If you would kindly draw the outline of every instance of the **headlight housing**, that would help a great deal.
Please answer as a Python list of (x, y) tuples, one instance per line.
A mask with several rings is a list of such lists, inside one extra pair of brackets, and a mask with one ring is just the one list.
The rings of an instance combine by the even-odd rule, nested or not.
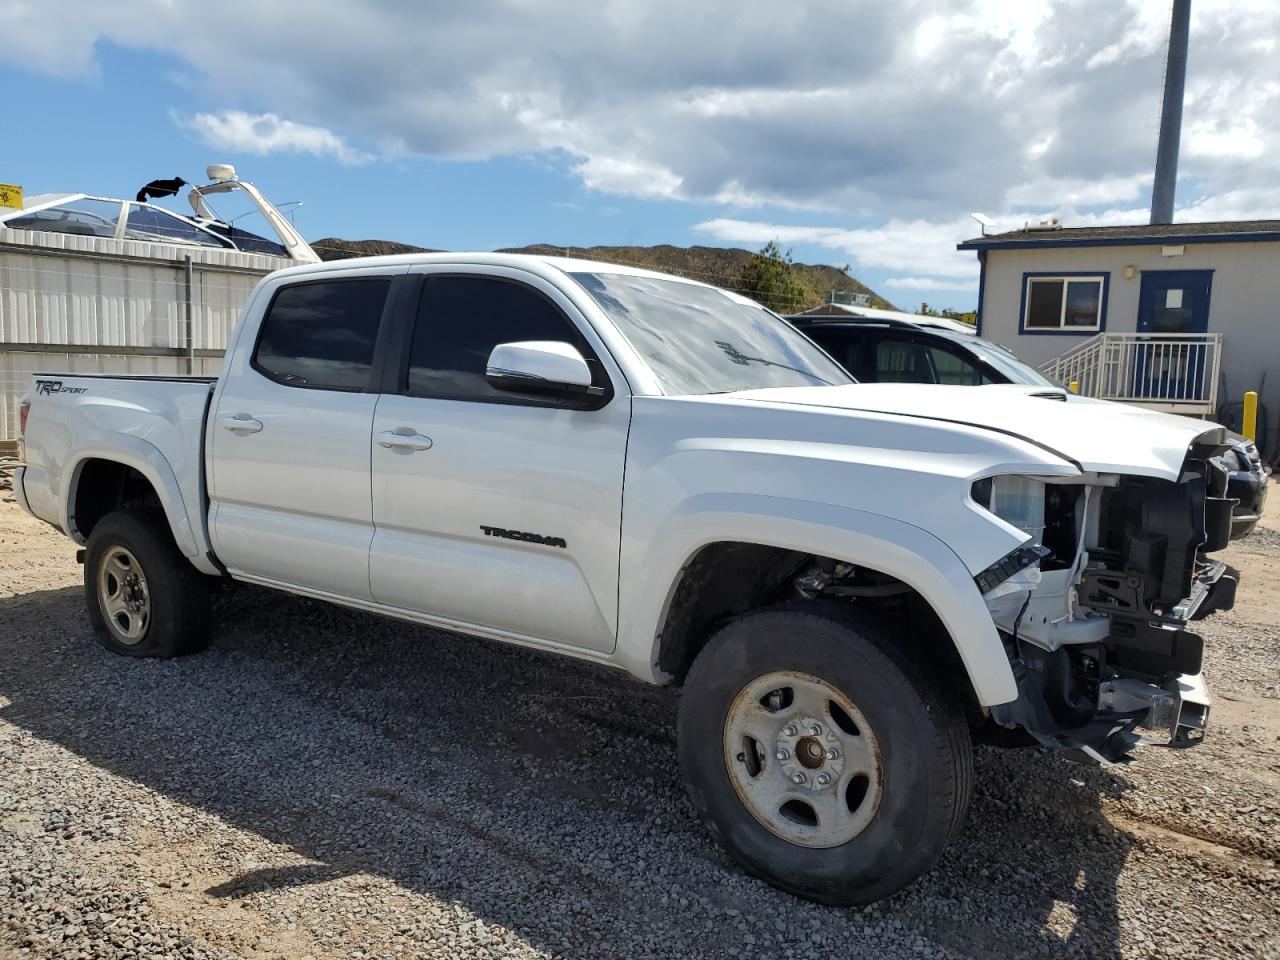
[(1045, 484), (1041, 480), (1017, 475), (999, 475), (978, 480), (972, 485), (971, 494), (975, 502), (1006, 522), (1025, 533), (1036, 544), (1042, 543), (1045, 529)]
[(1045, 529), (1045, 503), (1046, 487), (1043, 481), (1019, 475), (999, 475), (978, 480), (972, 485), (971, 496), (975, 502), (1025, 534), (1030, 539), (975, 576), (975, 581), (982, 593), (987, 594), (1025, 569), (1036, 565), (1052, 552), (1042, 545)]

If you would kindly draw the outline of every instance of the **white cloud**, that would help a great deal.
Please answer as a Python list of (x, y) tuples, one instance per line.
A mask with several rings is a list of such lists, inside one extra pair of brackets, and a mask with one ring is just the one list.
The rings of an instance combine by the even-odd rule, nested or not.
[(283, 152), (304, 153), (322, 157), (331, 157), (346, 165), (355, 165), (371, 162), (373, 155), (350, 146), (345, 139), (326, 128), (293, 122), (271, 113), (253, 115), (240, 111), (225, 111), (219, 114), (199, 113), (179, 121), (192, 130), (207, 144), (228, 151), (261, 155)]
[(861, 270), (873, 269), (909, 273), (914, 276), (927, 275), (931, 283), (947, 284), (946, 289), (976, 288), (978, 266), (973, 255), (955, 250), (956, 244), (975, 232), (975, 223), (966, 218), (946, 222), (892, 220), (880, 227), (851, 229), (826, 226), (809, 226), (720, 218), (698, 223), (692, 228), (721, 242), (756, 248), (773, 239), (782, 245), (805, 244), (826, 247), (852, 260), (855, 274)]
[(606, 156), (593, 156), (575, 165), (574, 171), (588, 188), (616, 194), (653, 198), (672, 198), (678, 193), (682, 179), (664, 167), (632, 158), (621, 158)]
[(1012, 187), (1006, 191), (1005, 202), (1013, 206), (1034, 205), (1047, 203), (1069, 207), (1092, 206), (1149, 197), (1154, 173), (1145, 171), (1127, 175), (1092, 179), (1069, 177), (1049, 177), (1034, 179)]
[[(693, 229), (724, 243), (755, 248), (775, 239), (784, 246), (802, 244), (824, 247), (851, 259), (855, 275), (861, 270), (874, 269), (905, 273), (885, 279), (884, 287), (928, 292), (968, 290), (976, 292), (979, 269), (974, 253), (955, 250), (956, 244), (979, 233), (978, 225), (968, 217), (944, 221), (917, 220), (903, 221), (892, 220), (878, 228), (851, 228), (718, 218), (695, 224)], [(1189, 199), (1175, 210), (1174, 222), (1205, 222), (1280, 218), (1280, 192), (1267, 188), (1251, 188)], [(1038, 211), (1014, 210), (1001, 215), (990, 232), (1012, 230), (1056, 214), (1066, 226), (1080, 227), (1145, 223), (1149, 216), (1149, 205), (1137, 206), (1113, 206), (1098, 210), (1084, 210), (1068, 205)]]
[(884, 283), (885, 287), (924, 291), (952, 291), (956, 290), (973, 291), (976, 283), (971, 281), (950, 280), (927, 277), (890, 277)]
[[(1158, 126), (1169, 4), (1152, 0), (911, 0), (799, 0), (782, 8), (770, 0), (652, 0), (645, 3), (491, 0), (446, 5), (344, 0), (220, 0), (218, 16), (173, 0), (10, 0), (4, 15), (10, 35), (33, 38), (6, 51), (10, 65), (62, 75), (91, 75), (101, 43), (156, 51), (179, 60), (193, 96), (239, 109), (198, 114), (191, 122), (200, 135), (229, 150), (305, 152), (355, 164), (370, 159), (356, 144), (376, 143), (383, 156), (471, 159), (536, 153), (561, 165), (591, 191), (653, 199), (693, 201), (730, 208), (703, 232), (724, 236), (788, 229), (794, 243), (815, 241), (903, 277), (969, 277), (975, 268), (946, 247), (974, 231), (964, 215), (974, 209), (1017, 223), (1053, 210), (1079, 211), (1081, 217), (1145, 209)], [(1280, 84), (1273, 79), (1280, 40), (1280, 5), (1273, 0), (1197, 0), (1193, 7), (1181, 189), (1204, 211), (1229, 194), (1266, 194), (1280, 178)], [(876, 229), (804, 228), (774, 223), (781, 211), (808, 211), (814, 220), (883, 224)], [(729, 226), (749, 208), (770, 210), (755, 226)]]

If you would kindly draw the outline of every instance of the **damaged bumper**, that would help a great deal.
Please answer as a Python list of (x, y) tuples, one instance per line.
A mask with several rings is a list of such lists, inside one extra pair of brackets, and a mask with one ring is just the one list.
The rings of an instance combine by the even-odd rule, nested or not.
[(998, 573), (1006, 577), (993, 587), (989, 570), (976, 580), (1005, 642), (1019, 693), (1017, 700), (991, 708), (991, 719), (1000, 726), (1025, 729), (1040, 743), (1072, 752), (1079, 759), (1105, 763), (1123, 762), (1138, 745), (1188, 747), (1204, 741), (1211, 699), (1201, 675), (1204, 641), (1190, 629), (1192, 622), (1234, 605), (1237, 582), (1232, 570), (1206, 555), (1228, 543), (1231, 500), (1225, 499), (1226, 480), (1207, 462), (1213, 448), (1193, 449), (1177, 482), (1140, 477), (1094, 476), (1077, 485), (1044, 484), (1044, 514), (1033, 517), (1043, 541), (1023, 546)]

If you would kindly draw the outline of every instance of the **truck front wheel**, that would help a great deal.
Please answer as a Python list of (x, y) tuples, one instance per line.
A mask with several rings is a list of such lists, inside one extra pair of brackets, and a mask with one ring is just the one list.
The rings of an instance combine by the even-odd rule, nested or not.
[(162, 510), (134, 505), (106, 515), (93, 528), (86, 544), (84, 578), (89, 619), (99, 640), (109, 650), (122, 655), (168, 658), (198, 651), (206, 645), (208, 622), (208, 589), (204, 578), (177, 549)]
[(693, 802), (713, 835), (751, 873), (797, 896), (833, 905), (867, 904), (901, 889), (933, 865), (963, 819), (972, 785), (972, 744), (961, 707), (910, 661), (875, 622), (841, 608), (778, 608), (741, 616), (711, 638), (690, 669), (680, 707), (678, 737), (681, 765)]

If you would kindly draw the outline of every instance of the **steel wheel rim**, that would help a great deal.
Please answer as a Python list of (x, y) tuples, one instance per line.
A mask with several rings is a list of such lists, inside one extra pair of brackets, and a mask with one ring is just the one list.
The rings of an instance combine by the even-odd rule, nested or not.
[(131, 646), (141, 642), (149, 627), (151, 611), (148, 585), (142, 569), (135, 556), (126, 547), (116, 545), (108, 549), (99, 565), (97, 584), (98, 598), (103, 617), (112, 633), (119, 642)]
[(865, 715), (837, 688), (816, 676), (790, 671), (776, 671), (754, 679), (741, 690), (727, 712), (723, 738), (724, 758), (731, 782), (744, 806), (759, 823), (784, 840), (810, 848), (829, 848), (848, 843), (864, 831), (874, 819), (882, 794), (883, 774), (879, 744)]

